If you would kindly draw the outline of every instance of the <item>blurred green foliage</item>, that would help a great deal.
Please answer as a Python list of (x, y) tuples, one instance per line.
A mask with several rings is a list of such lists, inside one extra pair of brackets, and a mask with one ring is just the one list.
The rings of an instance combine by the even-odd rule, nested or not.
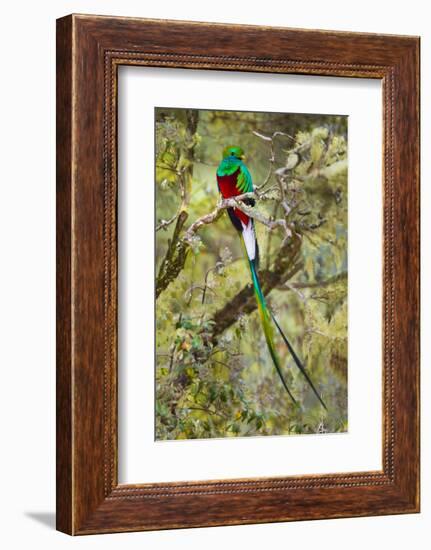
[[(160, 287), (156, 304), (156, 439), (176, 439), (341, 432), (347, 431), (347, 118), (341, 116), (216, 111), (156, 108), (156, 273), (173, 271)], [(257, 200), (256, 208), (269, 218), (285, 219), (298, 245), (292, 253), (281, 227), (271, 231), (264, 225), (256, 223), (261, 259), (262, 276), (266, 276), (267, 300), (304, 363), (328, 407), (328, 412), (324, 411), (294, 364), (282, 340), (278, 338), (276, 343), (286, 379), (300, 405), (295, 408), (283, 388), (268, 353), (257, 312), (242, 313), (235, 305), (251, 284), (247, 263), (243, 259), (239, 239), (226, 213), (214, 222), (200, 228), (192, 246), (186, 248), (182, 239), (190, 224), (216, 207), (219, 197), (215, 174), (224, 146), (236, 143), (244, 149), (255, 187), (265, 182), (266, 200)], [(175, 257), (169, 253), (176, 245), (187, 251), (173, 270)], [(218, 331), (221, 316), (227, 328)], [(284, 261), (284, 255), (291, 253), (291, 263)]]

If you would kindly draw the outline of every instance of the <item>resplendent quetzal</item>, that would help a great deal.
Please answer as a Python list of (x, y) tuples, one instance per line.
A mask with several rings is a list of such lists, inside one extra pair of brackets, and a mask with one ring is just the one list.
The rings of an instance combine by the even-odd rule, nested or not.
[[(268, 308), (261, 288), (257, 272), (259, 260), (259, 251), (254, 224), (254, 220), (238, 208), (233, 207), (226, 209), (233, 225), (238, 231), (244, 252), (248, 260), (254, 290), (264, 334), (272, 360), (285, 389), (294, 403), (296, 402), (283, 376), (279, 357), (274, 345), (272, 319), (297, 366), (305, 378), (323, 407), (327, 408), (305, 369), (273, 314)], [(223, 158), (217, 169), (217, 181), (219, 190), (223, 198), (230, 198), (247, 193), (251, 193), (254, 189), (250, 172), (244, 162), (244, 152), (239, 146), (226, 146), (223, 151)], [(248, 198), (243, 201), (250, 206), (254, 206), (255, 202), (253, 198)]]

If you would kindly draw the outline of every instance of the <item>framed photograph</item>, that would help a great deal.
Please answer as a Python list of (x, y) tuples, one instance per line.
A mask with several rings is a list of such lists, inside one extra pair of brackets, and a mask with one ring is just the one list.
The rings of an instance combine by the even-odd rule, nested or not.
[(419, 37), (75, 15), (57, 20), (57, 528), (69, 535), (419, 512)]

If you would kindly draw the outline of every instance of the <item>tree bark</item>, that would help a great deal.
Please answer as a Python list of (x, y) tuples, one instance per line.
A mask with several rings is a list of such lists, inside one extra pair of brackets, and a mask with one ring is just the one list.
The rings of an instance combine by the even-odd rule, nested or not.
[(172, 238), (169, 244), (165, 257), (160, 266), (156, 281), (156, 287), (155, 294), (157, 299), (163, 290), (176, 278), (183, 268), (185, 262), (188, 249), (188, 244), (180, 238), (180, 234), (188, 215), (186, 211), (181, 211), (177, 219)]

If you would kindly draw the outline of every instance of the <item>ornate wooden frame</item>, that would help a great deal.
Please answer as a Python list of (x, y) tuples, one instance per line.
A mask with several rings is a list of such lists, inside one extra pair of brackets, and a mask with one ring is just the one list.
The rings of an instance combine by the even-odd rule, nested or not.
[[(419, 38), (414, 37), (123, 18), (73, 15), (57, 20), (57, 529), (70, 534), (79, 534), (280, 521), (419, 512)], [(116, 113), (117, 67), (124, 64), (147, 66), (340, 76), (381, 79), (383, 84), (384, 139), (383, 392), (383, 471), (200, 482), (118, 485), (117, 476), (117, 359), (116, 150)]]

